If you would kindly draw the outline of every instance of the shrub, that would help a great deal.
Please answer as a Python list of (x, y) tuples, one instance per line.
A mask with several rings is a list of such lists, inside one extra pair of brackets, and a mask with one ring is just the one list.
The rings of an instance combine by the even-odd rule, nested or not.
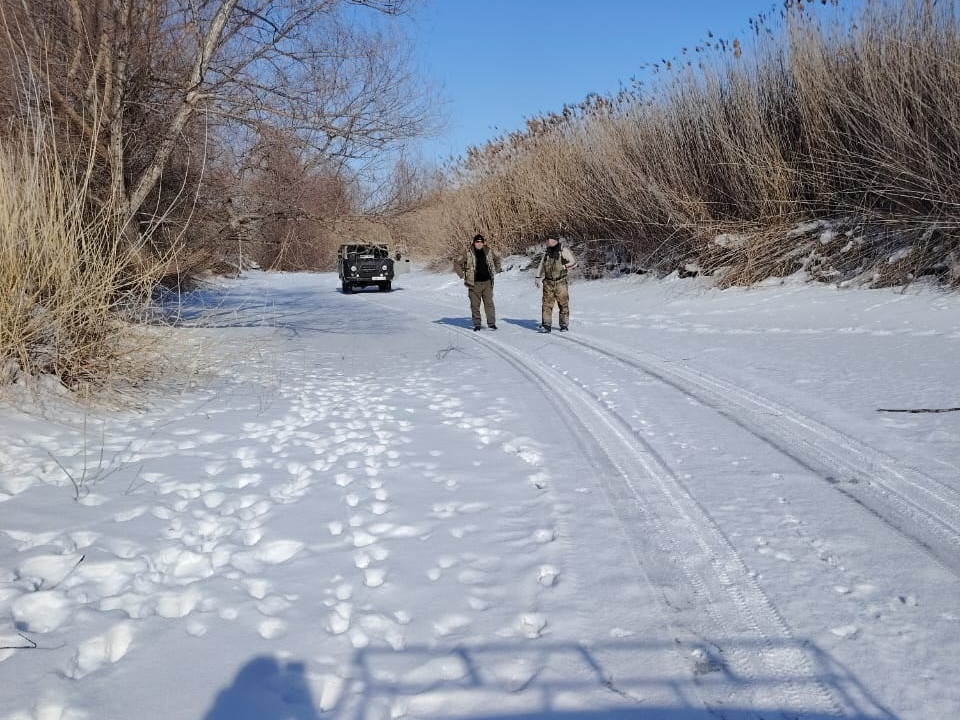
[(5, 380), (51, 373), (68, 386), (76, 388), (99, 383), (122, 367), (128, 373), (138, 345), (124, 320), (145, 310), (159, 269), (139, 243), (131, 243), (123, 234), (123, 218), (107, 209), (91, 213), (85, 201), (87, 190), (82, 179), (65, 170), (74, 163), (61, 163), (58, 151), (38, 121), (33, 127), (9, 133), (0, 143), (0, 362)]

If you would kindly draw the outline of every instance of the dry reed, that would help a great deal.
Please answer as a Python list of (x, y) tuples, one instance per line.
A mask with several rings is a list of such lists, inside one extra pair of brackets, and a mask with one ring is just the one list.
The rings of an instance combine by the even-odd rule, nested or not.
[(138, 246), (123, 238), (123, 219), (105, 210), (90, 212), (84, 179), (66, 170), (75, 163), (62, 163), (57, 146), (50, 142), (42, 121), (35, 121), (30, 128), (8, 133), (0, 144), (0, 360), (4, 382), (52, 374), (72, 389), (97, 386), (117, 372), (131, 379), (143, 365), (138, 352), (140, 347), (126, 320), (144, 311), (159, 269)]
[[(612, 97), (592, 96), (580, 104), (528, 121), (525, 131), (507, 134), (471, 151), (448, 171), (446, 186), (406, 221), (407, 231), (426, 247), (451, 251), (477, 230), (485, 232), (507, 250), (521, 250), (549, 228), (560, 227), (575, 242), (602, 239), (629, 251), (637, 266), (664, 271), (692, 264), (708, 273), (723, 268), (723, 282), (750, 283), (768, 276), (806, 270), (816, 279), (838, 281), (855, 278), (878, 284), (906, 282), (926, 273), (956, 283), (960, 245), (960, 37), (957, 0), (876, 0), (859, 4), (794, 2), (778, 16), (751, 20), (754, 42), (714, 40), (710, 47), (658, 66), (652, 88), (635, 85)], [(794, 231), (813, 220), (825, 221), (811, 248), (809, 233)], [(737, 243), (717, 245), (715, 237), (737, 235)]]

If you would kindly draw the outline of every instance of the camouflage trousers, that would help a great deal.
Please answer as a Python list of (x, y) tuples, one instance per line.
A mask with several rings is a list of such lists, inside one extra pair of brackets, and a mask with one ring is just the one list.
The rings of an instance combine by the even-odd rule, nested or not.
[(569, 318), (569, 297), (568, 282), (565, 278), (558, 280), (543, 280), (542, 287), (542, 325), (549, 328), (552, 324), (553, 309), (556, 304), (559, 308), (559, 323), (561, 327), (567, 326)]
[(468, 292), (471, 310), (471, 315), (474, 327), (481, 326), (481, 303), (482, 303), (488, 326), (496, 324), (496, 314), (493, 296), (493, 281), (479, 281), (468, 287)]

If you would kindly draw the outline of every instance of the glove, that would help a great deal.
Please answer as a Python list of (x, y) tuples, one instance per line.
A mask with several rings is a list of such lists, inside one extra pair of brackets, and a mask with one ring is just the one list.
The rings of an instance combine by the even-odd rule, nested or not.
[(537, 289), (543, 288), (542, 287), (542, 283), (541, 279), (537, 278), (535, 281), (535, 285)]

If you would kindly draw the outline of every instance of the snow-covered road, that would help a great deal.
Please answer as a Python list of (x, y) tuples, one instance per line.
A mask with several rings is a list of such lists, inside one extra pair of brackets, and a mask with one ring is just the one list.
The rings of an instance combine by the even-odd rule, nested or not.
[(960, 649), (960, 413), (887, 413), (879, 410), (957, 406), (960, 298), (924, 291), (843, 291), (794, 283), (720, 292), (693, 280), (656, 282), (635, 278), (573, 284), (571, 333), (536, 334), (539, 297), (517, 258), (496, 284), (499, 331), (472, 332), (464, 289), (456, 278), (417, 272), (399, 277), (393, 293), (340, 294), (334, 276), (251, 274), (191, 297), (173, 334), (183, 381), (174, 395), (146, 397), (141, 410), (84, 412), (65, 404), (3, 411), (0, 482), (0, 612), (8, 618), (0, 649), (0, 718), (22, 720), (138, 717), (231, 720), (429, 718), (701, 719), (712, 718), (949, 718), (960, 710), (955, 665)]

